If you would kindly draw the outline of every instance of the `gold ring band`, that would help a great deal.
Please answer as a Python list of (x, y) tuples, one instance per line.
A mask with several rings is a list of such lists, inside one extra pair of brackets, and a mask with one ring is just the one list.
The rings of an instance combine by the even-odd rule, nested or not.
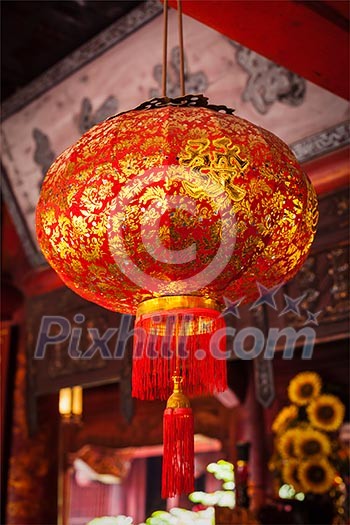
[(136, 314), (138, 317), (146, 314), (150, 314), (159, 311), (163, 311), (186, 308), (187, 309), (200, 308), (221, 311), (220, 307), (216, 301), (212, 299), (199, 296), (183, 295), (172, 296), (166, 296), (158, 297), (146, 300), (139, 304)]

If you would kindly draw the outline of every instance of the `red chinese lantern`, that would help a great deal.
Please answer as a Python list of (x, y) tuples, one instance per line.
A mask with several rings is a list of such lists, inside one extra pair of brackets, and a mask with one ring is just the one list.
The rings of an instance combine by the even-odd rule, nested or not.
[[(273, 134), (233, 115), (233, 111), (224, 107), (208, 106), (206, 97), (189, 95), (178, 99), (156, 99), (135, 109), (113, 117), (89, 130), (77, 143), (62, 153), (50, 168), (44, 181), (37, 209), (37, 234), (43, 254), (68, 287), (86, 299), (112, 310), (136, 315), (133, 375), (133, 395), (145, 399), (168, 398), (174, 378), (176, 393), (182, 388), (186, 394), (210, 393), (226, 389), (225, 361), (221, 358), (225, 343), (223, 318), (219, 315), (224, 306), (223, 298), (254, 300), (257, 296), (256, 280), (268, 288), (294, 276), (305, 260), (314, 236), (317, 219), (317, 202), (314, 190), (289, 148)], [(188, 420), (187, 403), (182, 395), (180, 403), (167, 409)], [(176, 487), (163, 492), (173, 494)], [(189, 488), (179, 481), (177, 487)]]

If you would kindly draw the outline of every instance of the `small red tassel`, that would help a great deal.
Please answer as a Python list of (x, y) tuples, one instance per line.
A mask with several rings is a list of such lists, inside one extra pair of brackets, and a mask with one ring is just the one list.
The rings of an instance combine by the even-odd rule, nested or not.
[(189, 493), (194, 491), (194, 429), (192, 409), (188, 407), (184, 408), (166, 408), (164, 412), (163, 423), (163, 434), (164, 448), (163, 459), (162, 482), (162, 498), (169, 498), (182, 493)]

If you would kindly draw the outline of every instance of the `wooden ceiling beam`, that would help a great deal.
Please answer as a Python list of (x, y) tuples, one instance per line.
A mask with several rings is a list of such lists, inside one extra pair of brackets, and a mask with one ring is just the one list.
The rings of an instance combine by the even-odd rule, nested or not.
[[(289, 0), (277, 2), (273, 0), (260, 1), (252, 0), (247, 1), (235, 0), (182, 0), (183, 12), (234, 40), (339, 96), (348, 99), (349, 95), (349, 29), (348, 2), (293, 1)], [(177, 0), (169, 0), (169, 6), (176, 8)]]

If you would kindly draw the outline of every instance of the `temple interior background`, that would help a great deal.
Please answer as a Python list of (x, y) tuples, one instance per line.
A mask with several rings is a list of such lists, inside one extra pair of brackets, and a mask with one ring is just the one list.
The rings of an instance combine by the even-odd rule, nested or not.
[[(183, 0), (186, 93), (203, 93), (213, 103), (235, 108), (235, 114), (275, 133), (290, 146), (317, 191), (320, 216), (315, 240), (300, 272), (273, 295), (274, 304), (266, 302), (255, 308), (243, 304), (226, 315), (227, 324), (239, 331), (252, 326), (262, 331), (311, 328), (315, 336), (313, 348), (306, 358), (304, 337), (291, 342), (281, 338), (272, 359), (264, 359), (263, 352), (253, 360), (234, 356), (227, 362), (228, 391), (214, 396), (191, 398), (195, 419), (195, 492), (203, 496), (190, 499), (185, 495), (166, 500), (161, 498), (162, 428), (163, 401), (140, 401), (131, 397), (132, 337), (132, 318), (124, 329), (128, 348), (123, 359), (105, 359), (99, 350), (87, 360), (72, 359), (68, 351), (69, 340), (48, 345), (43, 355), (35, 354), (43, 316), (62, 316), (77, 329), (76, 313), (86, 316), (81, 328), (80, 349), (90, 347), (88, 327), (97, 327), (100, 333), (121, 325), (123, 316), (86, 301), (67, 288), (45, 261), (35, 236), (35, 211), (43, 178), (56, 156), (97, 123), (161, 94), (162, 43), (162, 4), (156, 0), (134, 1), (1, 1), (2, 200), (1, 247), (1, 523), (23, 525), (84, 525), (101, 516), (130, 516), (135, 524), (142, 523), (156, 511), (169, 511), (174, 507), (200, 513), (213, 506), (217, 524), (239, 523), (284, 524), (315, 523), (349, 524), (349, 130), (349, 3), (345, 1), (283, 1)], [(294, 490), (291, 482), (276, 476), (277, 427), (287, 422), (278, 414), (293, 401), (288, 385), (302, 372), (313, 372), (321, 379), (323, 392), (336, 397), (346, 411), (329, 438), (339, 461), (333, 485), (325, 489)], [(248, 512), (224, 506), (234, 495), (233, 489), (206, 469), (222, 459), (236, 467), (241, 443), (249, 443)], [(169, 1), (168, 95), (180, 96), (176, 2)], [(206, 496), (222, 490), (223, 504)], [(286, 297), (300, 301), (289, 309)], [(116, 336), (108, 342), (112, 350), (118, 345)], [(212, 513), (201, 518), (212, 522)]]

